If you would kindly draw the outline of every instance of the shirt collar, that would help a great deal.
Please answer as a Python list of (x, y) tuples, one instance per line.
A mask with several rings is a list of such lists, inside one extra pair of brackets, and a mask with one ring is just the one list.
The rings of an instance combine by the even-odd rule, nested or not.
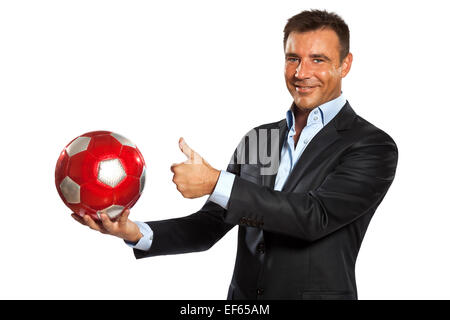
[[(309, 113), (306, 126), (315, 123), (320, 122), (323, 127), (330, 122), (342, 108), (345, 104), (346, 100), (342, 93), (340, 96), (321, 105), (311, 110), (311, 112)], [(286, 114), (286, 119), (289, 130), (295, 132), (295, 126), (293, 126), (295, 119), (293, 111), (292, 111), (295, 106), (294, 102), (291, 107)]]

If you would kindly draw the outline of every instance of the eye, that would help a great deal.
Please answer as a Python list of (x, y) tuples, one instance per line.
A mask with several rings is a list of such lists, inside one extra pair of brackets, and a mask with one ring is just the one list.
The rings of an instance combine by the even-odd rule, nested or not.
[(286, 57), (286, 61), (289, 62), (294, 63), (299, 61), (299, 58), (293, 57)]
[(323, 59), (313, 59), (313, 62), (316, 63), (320, 63), (324, 61)]

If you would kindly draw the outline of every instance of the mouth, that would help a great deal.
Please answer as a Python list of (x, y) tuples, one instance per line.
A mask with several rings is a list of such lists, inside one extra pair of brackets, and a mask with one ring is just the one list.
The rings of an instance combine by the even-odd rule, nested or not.
[(313, 91), (314, 91), (315, 88), (317, 88), (317, 86), (302, 86), (294, 85), (296, 92), (303, 93), (309, 93)]

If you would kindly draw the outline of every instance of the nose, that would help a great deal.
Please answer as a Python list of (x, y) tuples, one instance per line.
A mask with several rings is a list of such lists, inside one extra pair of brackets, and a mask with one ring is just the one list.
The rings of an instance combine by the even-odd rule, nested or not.
[(302, 61), (300, 61), (296, 69), (295, 77), (299, 79), (309, 78), (311, 75), (311, 69), (308, 65), (303, 59)]

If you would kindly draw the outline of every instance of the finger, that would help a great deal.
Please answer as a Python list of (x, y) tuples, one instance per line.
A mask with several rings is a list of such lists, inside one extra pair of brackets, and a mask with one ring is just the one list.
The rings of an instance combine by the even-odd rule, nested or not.
[(87, 226), (94, 230), (100, 231), (101, 233), (101, 229), (100, 227), (90, 216), (86, 214), (83, 218), (84, 221)]
[(175, 168), (180, 164), (177, 163), (175, 163), (171, 165), (170, 169), (175, 175)]
[(107, 231), (111, 231), (113, 228), (113, 223), (108, 215), (104, 213), (101, 213), (100, 216), (101, 222), (102, 220), (102, 225)]
[(186, 155), (188, 159), (192, 159), (194, 156), (194, 152), (187, 144), (184, 139), (184, 138), (181, 137), (179, 140), (179, 146), (181, 151)]
[(180, 138), (179, 142), (180, 148), (184, 154), (188, 157), (188, 160), (183, 163), (190, 164), (202, 164), (204, 160), (203, 159), (198, 153), (188, 146), (184, 139), (185, 138)]
[(128, 208), (124, 210), (120, 216), (118, 220), (119, 224), (123, 225), (124, 223), (125, 225), (128, 219), (128, 217), (130, 213), (130, 208), (129, 210)]

